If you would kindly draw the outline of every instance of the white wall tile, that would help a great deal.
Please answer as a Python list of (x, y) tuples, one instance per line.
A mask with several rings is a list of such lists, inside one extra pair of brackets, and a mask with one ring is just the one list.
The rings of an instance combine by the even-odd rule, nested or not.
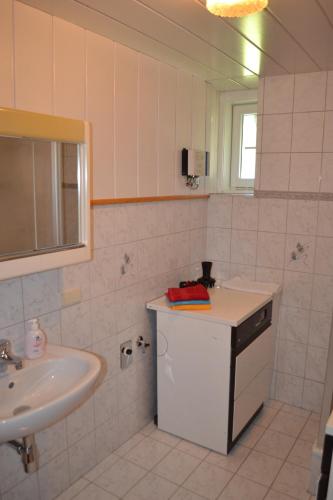
[(22, 282), (18, 277), (17, 279), (8, 280), (0, 282), (0, 328), (3, 328), (12, 324), (18, 323), (23, 320), (23, 305)]
[(42, 113), (52, 113), (53, 109), (52, 94), (52, 16), (19, 2), (14, 2), (15, 29), (15, 96), (16, 106), (19, 108)]
[(85, 47), (84, 30), (76, 26), (61, 19), (54, 18), (53, 27), (54, 39), (54, 110), (55, 114), (72, 118), (83, 119), (84, 115), (85, 79)]
[(326, 72), (318, 72), (314, 73), (300, 74), (295, 75), (295, 84), (294, 107), (294, 112), (317, 111), (321, 111), (325, 109), (326, 88), (327, 74)]
[(232, 230), (231, 243), (231, 254), (230, 261), (233, 263), (239, 264), (254, 265), (256, 261), (257, 239), (257, 235), (256, 231)]
[(276, 390), (275, 395), (276, 399), (283, 401), (289, 404), (297, 406), (301, 406), (302, 402), (303, 378), (295, 376), (288, 374), (278, 372), (276, 375)]
[(333, 296), (333, 277), (325, 275), (315, 275), (314, 277), (312, 297), (312, 308), (317, 311), (332, 312)]
[(59, 279), (58, 270), (54, 270), (22, 277), (23, 291), (24, 315), (25, 319), (31, 319), (37, 316), (59, 309), (60, 304), (59, 287)]
[(259, 231), (275, 232), (280, 233), (286, 233), (287, 209), (287, 201), (278, 199), (259, 199)]
[(270, 153), (270, 154), (261, 154), (260, 173), (260, 190), (284, 191), (288, 190), (289, 182), (290, 158), (290, 153)]
[(207, 228), (207, 258), (210, 260), (223, 261), (228, 262), (230, 259), (231, 232), (231, 230), (227, 229), (217, 228)]
[(237, 229), (256, 230), (258, 226), (258, 200), (253, 197), (237, 196), (233, 196), (232, 201), (232, 225), (233, 229)]
[(157, 194), (157, 167), (156, 169), (158, 155), (157, 146), (158, 100), (158, 86), (159, 82), (158, 67), (158, 61), (140, 54), (139, 61), (139, 105), (138, 128), (138, 171), (139, 189), (138, 194), (141, 196), (151, 196)]
[(137, 173), (138, 151), (137, 145), (138, 113), (138, 56), (136, 52), (119, 44), (115, 44), (115, 51), (115, 155), (116, 177), (116, 186), (115, 193), (117, 197), (131, 197), (137, 195)]
[(309, 346), (307, 351), (306, 368), (305, 375), (308, 379), (319, 382), (325, 382), (326, 371), (327, 359), (327, 350), (319, 347)]
[(285, 268), (292, 271), (296, 271), (312, 273), (314, 267), (315, 245), (315, 237), (311, 236), (293, 235), (287, 235), (286, 239), (285, 258)]
[(293, 120), (292, 147), (292, 152), (321, 152), (323, 145), (324, 121), (324, 113), (320, 112), (308, 112), (304, 113), (293, 113)]
[(327, 111), (325, 114), (325, 123), (324, 136), (323, 151), (326, 152), (333, 152), (333, 111)]
[(89, 433), (84, 438), (79, 441), (68, 450), (69, 456), (69, 465), (70, 481), (71, 483), (77, 480), (78, 478), (83, 476), (89, 470), (94, 466), (96, 462), (95, 457), (95, 437), (94, 433)]
[(91, 333), (90, 302), (83, 302), (83, 303), (75, 305), (62, 309), (61, 314), (62, 338), (62, 343), (63, 345), (81, 349), (90, 346), (92, 342)]
[(231, 228), (231, 224), (232, 208), (233, 197), (231, 196), (211, 195), (209, 199), (208, 208), (207, 223), (208, 227), (212, 227)]
[(3, 0), (0, 5), (0, 60), (2, 61), (1, 66), (0, 91), (0, 106), (13, 107), (13, 30), (12, 7), (12, 0)]
[(289, 306), (294, 307), (308, 309), (310, 305), (311, 301), (312, 281), (312, 277), (310, 274), (290, 271), (285, 271), (284, 278), (283, 290), (282, 295), (282, 303)]
[(284, 373), (289, 373), (293, 375), (302, 377), (304, 376), (306, 359), (307, 349), (306, 345), (294, 342), (281, 340), (278, 342), (277, 361), (277, 371)]
[(310, 345), (327, 349), (329, 345), (329, 343), (331, 332), (332, 317), (332, 313), (327, 313), (315, 311), (311, 311), (310, 323), (309, 338), (309, 343)]
[(69, 478), (69, 471), (68, 456), (67, 452), (63, 452), (38, 471), (40, 497), (46, 500), (52, 500), (66, 489), (68, 488), (70, 483)]
[(326, 110), (333, 110), (333, 71), (329, 71), (327, 74), (327, 85), (326, 104)]
[(280, 306), (279, 320), (278, 325), (278, 332), (279, 338), (300, 343), (307, 344), (309, 332), (309, 319), (310, 315), (309, 310), (295, 308), (283, 306)]
[(312, 411), (319, 412), (321, 408), (322, 398), (323, 397), (324, 385), (321, 383), (315, 381), (304, 379), (304, 386), (302, 404), (304, 408)]
[(292, 153), (291, 156), (290, 174), (289, 191), (318, 192), (320, 186), (321, 164), (321, 153)]
[(315, 264), (315, 273), (333, 276), (333, 238), (317, 237), (317, 244)]
[(22, 482), (20, 482), (13, 488), (2, 496), (2, 500), (28, 500), (32, 498), (39, 498), (39, 490), (38, 486), (37, 475), (27, 476)]
[(280, 115), (264, 115), (263, 120), (262, 149), (262, 153), (274, 153), (289, 152), (291, 147), (292, 123), (292, 114), (282, 114)]
[(318, 219), (318, 223), (317, 234), (321, 236), (328, 236), (333, 237), (333, 202), (320, 201), (319, 204)]
[(288, 233), (299, 234), (307, 234), (314, 235), (316, 231), (318, 208), (318, 202), (314, 201), (302, 200), (289, 200), (288, 203), (287, 230)]
[(257, 252), (257, 266), (271, 267), (278, 269), (282, 269), (284, 264), (285, 238), (285, 235), (275, 233), (263, 232), (258, 232), (258, 239), (257, 243), (258, 247)]
[(114, 187), (114, 100), (114, 45), (112, 41), (103, 37), (87, 31), (86, 34), (86, 80), (87, 84), (86, 91), (86, 119), (91, 122), (92, 126), (93, 154), (93, 198), (112, 198), (115, 192)]
[(323, 192), (328, 192), (332, 193), (333, 191), (333, 154), (331, 153), (323, 153), (322, 158), (322, 168), (321, 175), (322, 179), (321, 180), (320, 191)]
[(265, 114), (291, 113), (293, 109), (294, 77), (292, 74), (287, 76), (277, 76), (265, 78), (264, 93), (264, 100), (263, 105)]
[(174, 68), (160, 64), (159, 69), (159, 113), (158, 136), (158, 148), (159, 152), (158, 159), (158, 194), (164, 195), (174, 191), (175, 181), (175, 163), (176, 159), (175, 152), (175, 142), (176, 138), (175, 134), (176, 112), (177, 73)]

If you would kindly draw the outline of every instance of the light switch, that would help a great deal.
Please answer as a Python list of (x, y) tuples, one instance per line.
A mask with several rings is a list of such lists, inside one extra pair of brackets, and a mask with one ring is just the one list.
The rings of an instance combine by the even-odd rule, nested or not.
[(64, 306), (68, 306), (81, 302), (81, 289), (79, 288), (75, 288), (71, 289), (63, 290), (62, 295), (62, 305)]

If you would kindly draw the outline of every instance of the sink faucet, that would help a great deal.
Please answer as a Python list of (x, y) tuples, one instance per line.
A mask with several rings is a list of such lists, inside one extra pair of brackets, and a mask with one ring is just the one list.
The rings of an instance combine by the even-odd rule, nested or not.
[(10, 341), (4, 339), (0, 339), (0, 365), (3, 364), (5, 365), (12, 364), (15, 366), (16, 370), (19, 370), (23, 368), (23, 359), (13, 354), (11, 350), (11, 345)]

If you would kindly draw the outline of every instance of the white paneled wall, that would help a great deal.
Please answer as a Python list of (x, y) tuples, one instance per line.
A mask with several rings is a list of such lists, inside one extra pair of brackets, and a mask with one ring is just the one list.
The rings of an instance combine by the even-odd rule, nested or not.
[[(216, 109), (208, 109), (206, 105), (207, 88), (216, 94), (210, 85), (190, 74), (174, 68), (86, 30), (23, 4), (9, 0), (0, 0), (0, 55), (1, 59), (0, 104), (39, 112), (52, 113), (69, 117), (86, 119), (92, 123), (93, 149), (93, 198), (103, 198), (182, 194), (189, 193), (180, 174), (180, 151), (183, 146), (205, 149), (211, 121), (210, 116)], [(199, 192), (205, 192), (204, 178)]]

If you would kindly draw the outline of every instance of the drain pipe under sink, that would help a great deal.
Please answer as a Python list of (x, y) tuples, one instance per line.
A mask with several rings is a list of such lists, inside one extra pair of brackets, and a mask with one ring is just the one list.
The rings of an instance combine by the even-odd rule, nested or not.
[(21, 456), (24, 467), (26, 473), (32, 473), (37, 471), (39, 467), (38, 460), (38, 451), (37, 446), (35, 440), (35, 434), (30, 435), (22, 438), (22, 443), (16, 440), (12, 440), (7, 443), (10, 447), (14, 448), (19, 455)]

